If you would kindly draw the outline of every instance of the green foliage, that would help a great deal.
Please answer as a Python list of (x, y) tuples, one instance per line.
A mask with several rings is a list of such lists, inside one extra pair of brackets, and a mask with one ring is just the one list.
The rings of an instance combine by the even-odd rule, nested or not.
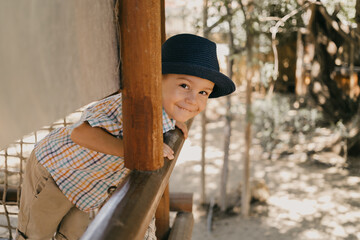
[[(270, 29), (282, 18), (284, 17), (292, 11), (299, 8), (300, 6), (296, 0), (279, 1), (273, 0), (264, 1), (258, 0), (258, 6), (261, 10), (261, 14), (259, 17), (262, 23), (262, 32), (266, 33), (270, 33)], [(280, 32), (284, 33), (296, 31), (299, 27), (303, 27), (304, 25), (302, 17), (303, 12), (299, 12), (299, 14), (297, 14), (284, 23), (281, 28)]]
[(335, 11), (338, 12), (337, 16), (341, 21), (350, 23), (354, 23), (355, 11), (356, 0), (345, 0), (347, 1), (339, 0), (334, 1), (330, 0), (322, 0), (321, 2), (323, 3), (329, 13), (331, 14)]
[[(262, 73), (259, 80), (264, 86), (268, 86), (270, 81), (277, 76), (269, 66), (274, 63), (269, 63), (269, 57), (273, 52), (271, 45), (271, 31), (279, 20), (290, 14), (293, 11), (301, 8), (306, 1), (304, 0), (285, 0), (281, 1), (275, 0), (208, 0), (208, 13), (207, 26), (209, 27), (210, 35), (215, 37), (217, 41), (228, 42), (229, 26), (227, 21), (231, 21), (232, 36), (234, 37), (234, 48), (230, 52), (234, 53), (233, 59), (239, 59), (247, 53), (245, 51), (247, 43), (251, 43), (253, 59), (251, 61), (253, 66), (259, 65)], [(283, 23), (277, 30), (277, 39), (279, 43), (288, 42), (289, 38), (302, 27), (306, 27), (304, 22), (308, 19), (309, 15), (306, 14), (307, 9), (302, 9)], [(328, 0), (323, 0), (324, 5), (328, 8), (328, 12), (337, 11), (339, 18), (343, 20), (352, 21), (355, 14), (355, 4), (356, 0), (341, 1), (341, 0), (332, 1)], [(202, 32), (202, 14), (199, 14), (196, 25), (198, 32)], [(230, 6), (231, 15), (229, 15), (225, 6)], [(262, 70), (263, 66), (267, 70)]]
[(266, 152), (271, 152), (279, 143), (291, 145), (296, 144), (296, 137), (300, 135), (310, 135), (314, 132), (318, 122), (323, 119), (322, 114), (316, 109), (308, 108), (310, 107), (294, 108), (298, 103), (293, 95), (276, 94), (270, 99), (258, 99), (253, 104), (253, 111), (255, 115), (255, 119), (254, 124), (256, 133), (256, 137), (260, 140), (261, 145)]
[[(235, 41), (238, 46), (244, 46), (247, 37), (245, 31), (245, 18), (244, 13), (246, 13), (248, 18), (247, 23), (251, 23), (249, 31), (253, 36), (266, 35), (268, 40), (261, 39), (261, 44), (271, 44), (269, 41), (271, 35), (270, 30), (279, 20), (294, 10), (297, 9), (303, 5), (305, 1), (301, 0), (282, 0), (284, 1), (273, 0), (209, 0), (208, 15), (208, 26), (210, 27), (220, 20), (220, 24), (216, 24), (211, 30), (212, 33), (228, 33), (228, 26), (225, 20), (229, 17), (231, 17), (234, 31)], [(340, 19), (344, 21), (350, 21), (354, 22), (356, 0), (350, 0), (346, 1), (338, 0), (337, 1), (323, 0), (322, 2), (330, 13), (337, 11)], [(279, 30), (282, 38), (286, 39), (286, 35), (292, 32), (297, 31), (300, 27), (304, 27), (304, 21), (305, 11), (301, 11), (284, 23)], [(201, 15), (198, 16), (195, 24), (199, 32), (203, 24), (202, 23)], [(233, 14), (234, 15), (228, 17), (225, 4), (230, 4)], [(246, 11), (242, 11), (241, 6), (241, 2), (244, 9)]]
[[(273, 76), (272, 69), (269, 69), (268, 59), (264, 57), (272, 54), (271, 41), (271, 33), (270, 29), (275, 26), (276, 22), (293, 10), (300, 7), (296, 0), (279, 1), (273, 0), (250, 0), (246, 1), (242, 0), (209, 0), (208, 15), (207, 25), (209, 26), (212, 35), (221, 36), (228, 36), (229, 32), (229, 26), (227, 21), (231, 21), (232, 33), (234, 40), (234, 49), (230, 52), (234, 52), (236, 56), (241, 56), (246, 54), (245, 50), (246, 44), (250, 44), (254, 58), (250, 59), (254, 65), (262, 65), (266, 66), (267, 72), (261, 71), (266, 75), (261, 77), (260, 81), (268, 85), (268, 81), (271, 79), (269, 75)], [(286, 35), (294, 32), (304, 25), (301, 16), (301, 12), (293, 17), (280, 28), (281, 36), (286, 40)], [(227, 15), (226, 4), (231, 8), (231, 15)], [(223, 42), (228, 42), (225, 38)], [(198, 25), (200, 30), (200, 23)], [(259, 58), (256, 56), (263, 56)], [(232, 58), (237, 58), (232, 56)]]

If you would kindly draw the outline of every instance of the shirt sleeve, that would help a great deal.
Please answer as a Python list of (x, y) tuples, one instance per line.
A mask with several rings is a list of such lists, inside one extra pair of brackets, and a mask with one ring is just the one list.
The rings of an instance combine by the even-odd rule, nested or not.
[(111, 134), (115, 136), (122, 136), (123, 129), (122, 116), (122, 103), (121, 94), (116, 94), (118, 95), (111, 96), (100, 101), (89, 107), (84, 111), (80, 121), (83, 122), (87, 121), (91, 127), (98, 127), (102, 128)]

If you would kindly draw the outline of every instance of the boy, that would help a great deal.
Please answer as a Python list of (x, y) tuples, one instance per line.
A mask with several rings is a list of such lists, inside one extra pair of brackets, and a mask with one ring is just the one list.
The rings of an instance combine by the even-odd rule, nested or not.
[[(54, 130), (36, 145), (27, 163), (25, 177), (21, 196), (17, 235), (17, 239), (50, 239), (56, 232), (56, 239), (79, 239), (87, 227), (89, 219), (88, 212), (98, 208), (108, 196), (107, 191), (113, 186), (117, 186), (130, 171), (124, 167), (123, 156), (122, 125), (122, 103), (121, 93), (102, 100), (86, 109), (78, 122), (71, 126)], [(163, 133), (175, 128), (175, 123), (187, 137), (187, 131), (184, 122), (195, 116), (205, 109), (208, 98), (215, 98), (232, 93), (235, 89), (234, 83), (227, 77), (219, 72), (215, 43), (201, 37), (189, 34), (180, 34), (170, 38), (162, 45), (162, 65)], [(173, 150), (164, 143), (164, 156), (173, 159)]]

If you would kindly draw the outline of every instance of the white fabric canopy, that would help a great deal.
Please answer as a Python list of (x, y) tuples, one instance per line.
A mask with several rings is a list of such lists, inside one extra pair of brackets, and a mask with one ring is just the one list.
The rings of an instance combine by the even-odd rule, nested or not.
[(111, 94), (118, 90), (119, 86), (118, 61), (113, 9), (114, 0), (57, 0), (51, 1), (31, 0), (19, 0), (17, 1), (0, 1), (0, 149), (19, 138), (72, 112), (82, 106)]

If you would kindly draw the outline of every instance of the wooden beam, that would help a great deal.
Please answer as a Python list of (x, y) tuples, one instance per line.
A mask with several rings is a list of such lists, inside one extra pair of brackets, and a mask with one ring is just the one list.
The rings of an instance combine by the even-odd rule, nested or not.
[(161, 240), (163, 239), (167, 239), (168, 234), (170, 229), (170, 213), (169, 190), (169, 186), (167, 185), (164, 192), (162, 196), (155, 215), (156, 221), (155, 220), (156, 228), (156, 235), (157, 239)]
[(188, 193), (179, 192), (175, 193), (170, 193), (170, 211), (181, 212), (192, 212), (193, 198), (193, 193)]
[(170, 234), (168, 240), (191, 240), (192, 231), (194, 222), (193, 214), (189, 213), (179, 212), (176, 217), (174, 223), (174, 224), (170, 232)]
[(125, 166), (130, 169), (143, 170), (156, 170), (163, 166), (163, 150), (162, 146), (163, 142), (162, 132), (161, 67), (161, 18), (160, 14), (161, 10), (160, 1), (144, 1), (122, 0), (120, 5), (121, 50), (123, 81), (123, 126)]
[(81, 239), (84, 240), (112, 240), (121, 239), (142, 240), (146, 230), (154, 214), (169, 180), (172, 171), (174, 167), (184, 141), (183, 135), (179, 129), (175, 130), (164, 134), (164, 141), (175, 151), (174, 160), (170, 161), (165, 159), (165, 163), (163, 167), (156, 171), (132, 171), (119, 187), (110, 199), (99, 212), (95, 219), (91, 223)]

